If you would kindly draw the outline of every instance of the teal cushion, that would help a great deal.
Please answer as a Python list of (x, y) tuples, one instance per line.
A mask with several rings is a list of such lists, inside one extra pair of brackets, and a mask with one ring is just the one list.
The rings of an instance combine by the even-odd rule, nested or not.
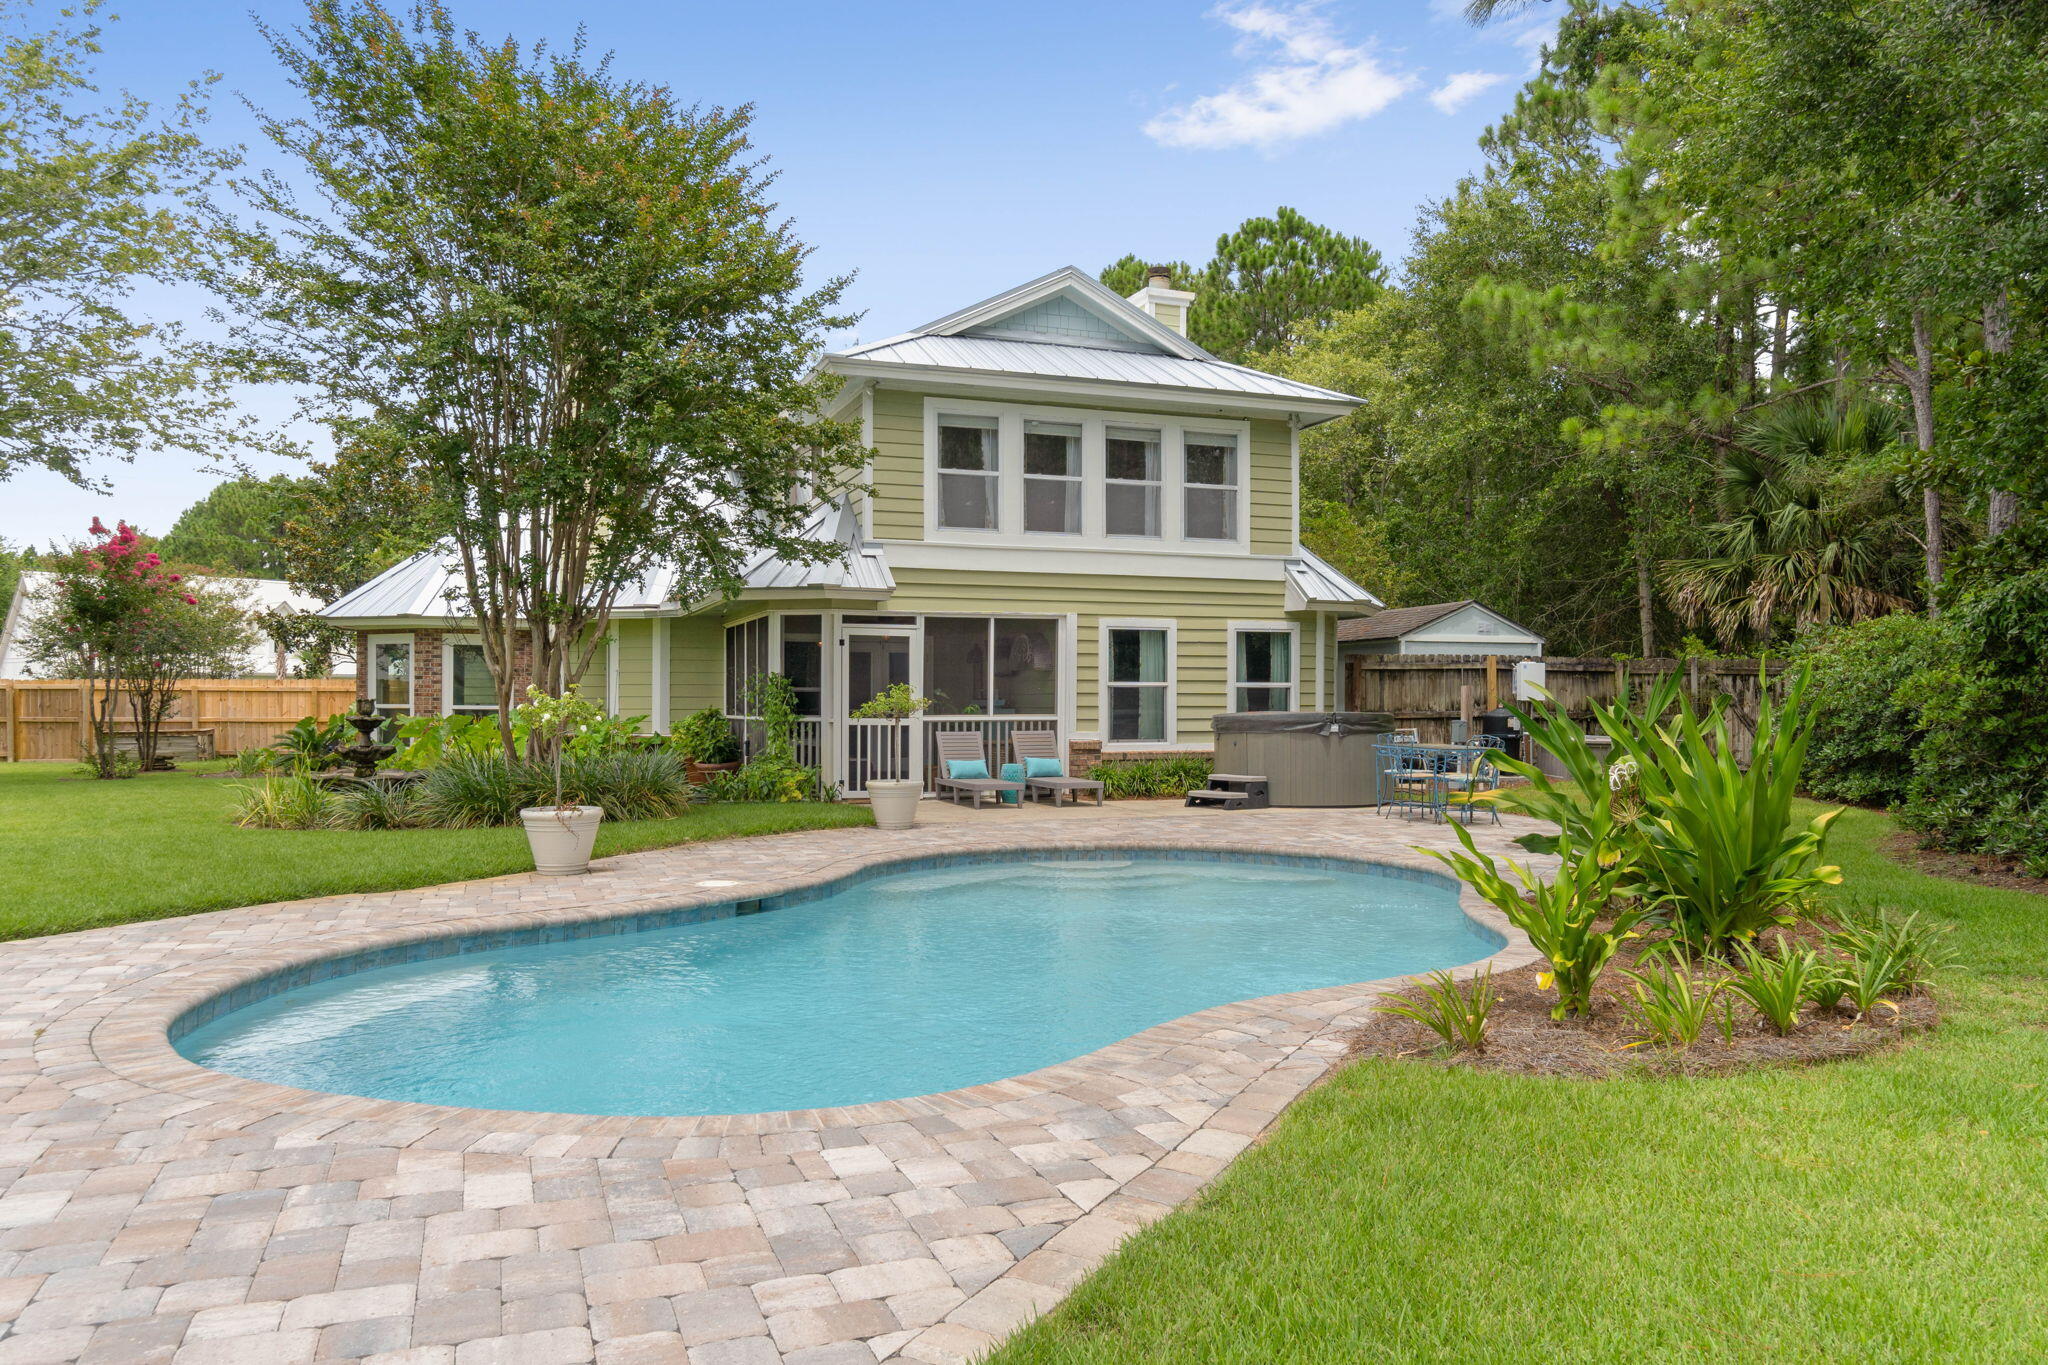
[[(1026, 774), (1025, 766), (1015, 763), (1003, 764), (1000, 770), (1000, 777), (1005, 781), (1022, 782)], [(1008, 804), (1020, 804), (1020, 793), (1012, 791), (1000, 793), (1001, 801)]]
[(1064, 777), (1063, 764), (1058, 758), (1030, 757), (1025, 760), (1025, 775), (1033, 778), (1044, 777)]
[(948, 776), (955, 779), (986, 779), (990, 776), (985, 759), (948, 761)]

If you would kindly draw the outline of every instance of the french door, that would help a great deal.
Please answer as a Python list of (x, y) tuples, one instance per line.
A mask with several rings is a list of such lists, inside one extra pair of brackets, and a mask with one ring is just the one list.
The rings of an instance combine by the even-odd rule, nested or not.
[(841, 715), (848, 717), (840, 780), (843, 791), (849, 795), (865, 793), (868, 781), (920, 777), (923, 771), (923, 726), (922, 721), (854, 720), (851, 714), (888, 687), (902, 683), (919, 695), (922, 687), (921, 630), (915, 626), (860, 626), (844, 626), (837, 632)]

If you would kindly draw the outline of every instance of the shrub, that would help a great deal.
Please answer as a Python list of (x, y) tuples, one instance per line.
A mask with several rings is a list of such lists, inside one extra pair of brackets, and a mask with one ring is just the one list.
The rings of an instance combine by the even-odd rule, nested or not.
[(1900, 917), (1884, 909), (1853, 908), (1843, 912), (1839, 926), (1828, 935), (1828, 942), (1857, 964), (1867, 964), (1878, 971), (1878, 992), (1915, 993), (1929, 988), (1936, 973), (1952, 964), (1953, 953), (1946, 939), (1953, 927), (1920, 917), (1920, 911)]
[(327, 827), (332, 813), (332, 795), (325, 784), (304, 773), (292, 773), (272, 777), (239, 789), (233, 814), (234, 824), (244, 828), (303, 830)]
[(1910, 614), (1895, 614), (1811, 633), (1796, 645), (1794, 657), (1812, 670), (1814, 682), (1813, 735), (1806, 759), (1804, 787), (1818, 799), (1891, 807), (1907, 798), (1913, 768), (1913, 752), (1925, 736), (1920, 707), (1912, 703), (1906, 685), (1918, 675), (1946, 668), (1955, 648), (1954, 631), (1945, 623)]
[(1155, 759), (1121, 760), (1097, 763), (1087, 775), (1104, 783), (1104, 797), (1115, 799), (1182, 796), (1188, 791), (1206, 785), (1215, 763), (1208, 754), (1187, 754)]
[(445, 716), (417, 716), (408, 718), (399, 723), (392, 741), (398, 748), (391, 761), (393, 766), (410, 770), (426, 770), (455, 754), (480, 755), (502, 752), (502, 743), (495, 717), (468, 714)]
[(1539, 986), (1557, 988), (1559, 999), (1550, 1014), (1557, 1019), (1589, 1012), (1593, 986), (1622, 941), (1632, 937), (1645, 912), (1633, 906), (1616, 909), (1606, 930), (1596, 928), (1597, 921), (1609, 912), (1618, 870), (1577, 849), (1566, 850), (1558, 874), (1547, 882), (1520, 864), (1509, 862), (1519, 885), (1502, 877), (1492, 859), (1477, 850), (1466, 827), (1454, 823), (1452, 827), (1466, 852), (1424, 850), (1444, 862), (1528, 936), (1533, 946), (1547, 959), (1551, 969), (1539, 976)]
[(1680, 1049), (1689, 1048), (1696, 1042), (1712, 1014), (1714, 1004), (1723, 986), (1723, 981), (1700, 981), (1686, 965), (1658, 961), (1626, 973), (1633, 998), (1628, 1007), (1630, 1015), (1647, 1036), (1643, 1041)]
[(1636, 765), (1634, 787), (1645, 813), (1632, 823), (1638, 837), (1629, 891), (1643, 897), (1689, 945), (1706, 952), (1749, 940), (1765, 928), (1796, 922), (1796, 910), (1819, 886), (1840, 884), (1840, 869), (1820, 862), (1828, 827), (1840, 811), (1824, 812), (1799, 830), (1792, 829), (1792, 811), (1811, 728), (1810, 676), (1803, 672), (1792, 680), (1782, 706), (1762, 696), (1747, 767), (1736, 759), (1723, 708), (1716, 707), (1703, 719), (1682, 695), (1671, 723), (1610, 726), (1618, 751)]
[(1835, 973), (1833, 966), (1822, 961), (1812, 949), (1785, 944), (1775, 959), (1748, 942), (1738, 945), (1740, 971), (1726, 982), (1726, 989), (1748, 1001), (1784, 1036), (1797, 1027), (1802, 1009), (1808, 1003), (1815, 982)]
[[(520, 809), (556, 804), (556, 773), (553, 765), (519, 760), (508, 762), (501, 753), (476, 754), (456, 752), (428, 771), (417, 787), (418, 823), (445, 828), (477, 828), (517, 824)], [(692, 798), (683, 760), (664, 749), (629, 749), (591, 756), (564, 754), (560, 772), (561, 800), (568, 805), (600, 805), (609, 820), (662, 819), (683, 812)]]
[(1460, 987), (1449, 971), (1437, 971), (1411, 982), (1411, 987), (1420, 993), (1420, 1000), (1397, 997), (1383, 998), (1377, 1007), (1380, 1011), (1412, 1020), (1437, 1034), (1453, 1050), (1484, 1051), (1491, 1011), (1498, 999), (1489, 967), (1472, 982), (1469, 993)]
[(708, 707), (690, 714), (672, 728), (669, 744), (684, 760), (701, 764), (734, 762), (740, 758), (740, 750), (729, 721), (720, 708)]
[(803, 766), (789, 759), (764, 754), (736, 771), (712, 773), (699, 791), (704, 800), (727, 802), (762, 802), (791, 803), (825, 799), (821, 772), (816, 768)]
[(337, 783), (330, 800), (327, 822), (332, 828), (362, 831), (403, 829), (417, 827), (422, 820), (418, 791), (411, 785), (396, 786), (353, 782)]
[(519, 809), (525, 804), (511, 764), (499, 752), (473, 753), (460, 751), (446, 752), (440, 762), (428, 769), (419, 786), (417, 801), (423, 823), (440, 828), (483, 828), (517, 823)]
[(297, 774), (313, 773), (340, 767), (346, 762), (337, 756), (335, 749), (350, 742), (353, 732), (342, 713), (323, 720), (304, 716), (275, 738), (268, 750), (273, 765)]

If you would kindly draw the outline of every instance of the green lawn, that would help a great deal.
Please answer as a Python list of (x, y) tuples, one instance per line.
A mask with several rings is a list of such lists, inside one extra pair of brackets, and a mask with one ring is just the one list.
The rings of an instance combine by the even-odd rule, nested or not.
[[(531, 870), (531, 858), (521, 829), (372, 832), (243, 830), (228, 819), (240, 781), (179, 772), (121, 781), (84, 780), (66, 763), (0, 763), (0, 940), (302, 897), (403, 888)], [(704, 805), (674, 819), (602, 825), (596, 843), (597, 855), (797, 829), (870, 824), (864, 805)]]
[(1952, 919), (1962, 964), (1941, 984), (1946, 1023), (1922, 1042), (1863, 1061), (1691, 1081), (1582, 1081), (1503, 1077), (1385, 1062), (1356, 1064), (1313, 1093), (1196, 1202), (1135, 1238), (1065, 1304), (994, 1357), (995, 1365), (1188, 1365), (1193, 1362), (1828, 1360), (1913, 1361), (2042, 1359), (2048, 1347), (2048, 898), (1932, 880), (1879, 855), (1886, 817), (1854, 810), (1839, 820), (1831, 847), (1848, 874), (1843, 893)]

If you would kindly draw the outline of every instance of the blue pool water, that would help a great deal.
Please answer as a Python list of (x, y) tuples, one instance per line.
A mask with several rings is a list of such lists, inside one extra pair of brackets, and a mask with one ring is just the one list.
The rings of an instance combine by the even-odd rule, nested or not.
[(1339, 862), (1098, 855), (990, 860), (883, 873), (749, 912), (601, 937), (525, 943), (351, 972), (234, 1008), (175, 1041), (189, 1060), (236, 1075), (320, 1091), (458, 1106), (617, 1115), (728, 1113), (833, 1106), (942, 1091), (1003, 1078), (1076, 1057), (1197, 1009), (1268, 994), (1355, 982), (1471, 962), (1496, 950), (1504, 940), (1464, 916), (1448, 881)]

